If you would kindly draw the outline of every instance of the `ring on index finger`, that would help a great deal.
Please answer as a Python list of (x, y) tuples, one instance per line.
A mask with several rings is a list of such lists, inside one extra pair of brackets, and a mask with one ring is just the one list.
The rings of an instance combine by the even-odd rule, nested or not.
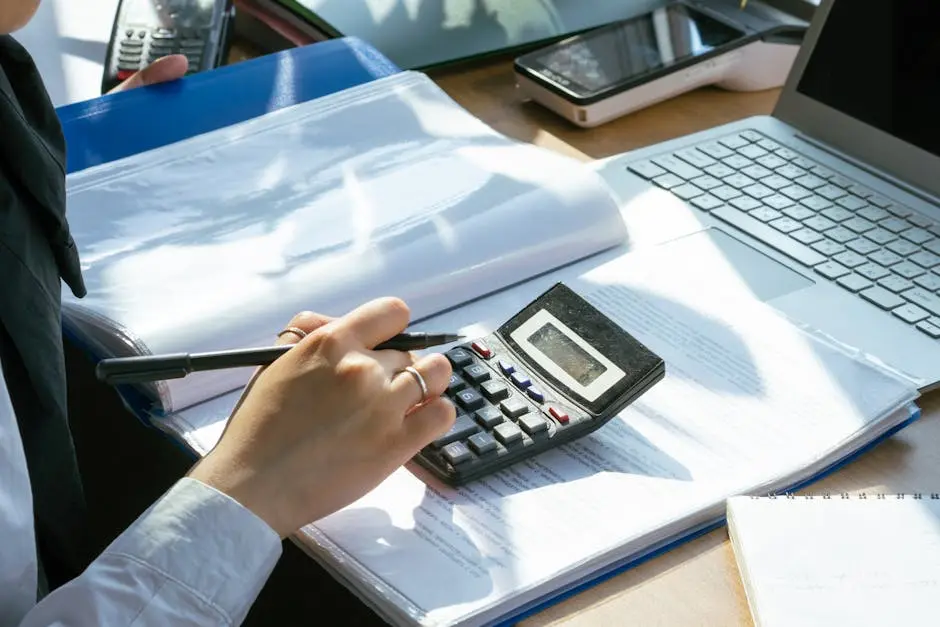
[(428, 400), (429, 393), (427, 385), (423, 377), (417, 369), (412, 366), (408, 366), (397, 373), (399, 374), (407, 372), (409, 374), (415, 379), (421, 391), (421, 397), (419, 404), (423, 403)]
[(281, 337), (286, 334), (290, 333), (296, 335), (299, 339), (303, 339), (307, 336), (307, 332), (302, 329), (298, 327), (293, 326), (289, 326), (284, 329), (278, 333), (277, 337)]

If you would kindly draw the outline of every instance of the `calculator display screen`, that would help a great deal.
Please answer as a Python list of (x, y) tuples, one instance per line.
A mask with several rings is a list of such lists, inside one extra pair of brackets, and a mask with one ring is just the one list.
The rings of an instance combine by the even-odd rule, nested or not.
[(583, 386), (588, 386), (606, 372), (607, 368), (563, 332), (554, 324), (550, 322), (545, 324), (527, 338), (529, 343), (535, 347)]

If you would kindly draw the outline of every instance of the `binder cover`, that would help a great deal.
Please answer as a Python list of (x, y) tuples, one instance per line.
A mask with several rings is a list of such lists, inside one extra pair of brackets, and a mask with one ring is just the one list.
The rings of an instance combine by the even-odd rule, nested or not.
[(67, 172), (71, 173), (247, 120), (265, 113), (336, 92), (398, 72), (399, 68), (371, 46), (352, 36), (287, 50), (196, 74), (174, 82), (125, 91), (57, 108), (67, 143)]

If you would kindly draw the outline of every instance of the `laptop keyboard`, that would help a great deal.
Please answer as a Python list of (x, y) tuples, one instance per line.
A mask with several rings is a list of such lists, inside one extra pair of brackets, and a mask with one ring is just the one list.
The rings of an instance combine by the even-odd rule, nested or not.
[(755, 131), (747, 130), (629, 165), (628, 169), (712, 216), (756, 238), (776, 250), (813, 269), (816, 273), (899, 318), (934, 339), (940, 336), (940, 225)]

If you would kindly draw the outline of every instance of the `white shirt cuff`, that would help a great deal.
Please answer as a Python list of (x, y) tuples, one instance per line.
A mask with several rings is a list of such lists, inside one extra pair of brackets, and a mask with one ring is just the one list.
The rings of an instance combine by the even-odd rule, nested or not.
[(278, 560), (282, 549), (281, 539), (268, 524), (230, 497), (195, 479), (184, 478), (177, 483), (110, 546), (103, 555), (121, 555), (145, 564), (172, 579), (238, 623), (244, 618)]

